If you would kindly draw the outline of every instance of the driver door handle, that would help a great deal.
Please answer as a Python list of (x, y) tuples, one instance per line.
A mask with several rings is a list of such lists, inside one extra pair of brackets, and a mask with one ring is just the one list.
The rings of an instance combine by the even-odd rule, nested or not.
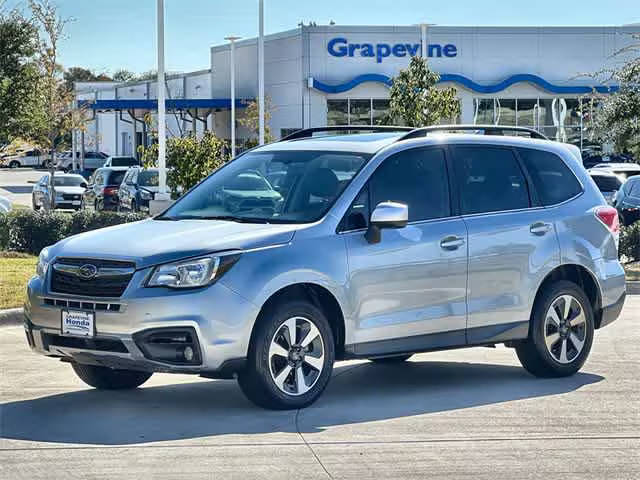
[(465, 241), (463, 237), (458, 236), (454, 235), (450, 235), (443, 238), (440, 242), (440, 248), (447, 250), (455, 250), (464, 245)]
[(542, 236), (549, 232), (552, 228), (552, 226), (550, 223), (542, 222), (536, 222), (530, 225), (530, 232), (535, 235)]

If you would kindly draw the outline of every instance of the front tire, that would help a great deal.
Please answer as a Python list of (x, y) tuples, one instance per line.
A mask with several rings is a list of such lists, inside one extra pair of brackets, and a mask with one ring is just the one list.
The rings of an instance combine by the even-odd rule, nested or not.
[(559, 281), (546, 287), (536, 300), (530, 321), (529, 339), (515, 347), (517, 355), (524, 368), (532, 374), (539, 377), (560, 377), (572, 375), (582, 367), (590, 352), (594, 335), (594, 318), (591, 303), (582, 289), (571, 281)]
[(151, 372), (112, 369), (105, 367), (72, 363), (72, 367), (79, 378), (89, 385), (97, 389), (114, 390), (132, 389), (136, 388), (144, 383), (152, 376)]
[(265, 408), (282, 410), (303, 408), (314, 402), (326, 388), (331, 376), (335, 355), (334, 337), (330, 325), (323, 312), (312, 303), (302, 300), (289, 300), (277, 304), (264, 313), (259, 319), (251, 340), (246, 369), (239, 375), (238, 382), (245, 395), (255, 404)]
[(20, 162), (14, 160), (9, 163), (9, 167), (13, 169), (18, 168), (21, 166)]

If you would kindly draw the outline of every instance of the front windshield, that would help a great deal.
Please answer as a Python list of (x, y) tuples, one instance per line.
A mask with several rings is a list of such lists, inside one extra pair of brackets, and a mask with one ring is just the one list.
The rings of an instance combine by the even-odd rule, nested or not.
[(54, 186), (65, 187), (71, 187), (80, 186), (85, 180), (84, 178), (77, 176), (68, 176), (62, 177), (58, 176), (54, 176)]
[(137, 183), (141, 186), (151, 187), (155, 187), (159, 185), (159, 175), (157, 171), (141, 171), (138, 175), (138, 179)]
[(280, 151), (276, 152), (250, 152), (240, 157), (212, 175), (170, 208), (160, 219), (217, 218), (270, 223), (305, 223), (317, 220), (324, 215), (358, 171), (371, 156), (367, 154), (359, 153), (324, 151)]

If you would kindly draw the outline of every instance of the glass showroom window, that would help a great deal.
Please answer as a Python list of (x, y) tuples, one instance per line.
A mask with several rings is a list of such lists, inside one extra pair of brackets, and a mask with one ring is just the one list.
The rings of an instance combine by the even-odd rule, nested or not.
[(527, 98), (518, 99), (496, 98), (474, 98), (474, 124), (499, 124), (504, 125), (530, 127), (542, 132), (551, 139), (578, 144), (582, 136), (582, 122), (581, 113), (584, 103), (578, 98), (539, 98), (535, 99)]
[(327, 125), (345, 125), (349, 124), (349, 114), (348, 99), (338, 99), (336, 100), (327, 100)]
[(349, 125), (371, 125), (371, 99), (349, 99)]
[(389, 110), (389, 99), (327, 99), (327, 125), (382, 125)]
[(372, 99), (372, 125), (383, 125), (387, 116), (389, 112), (389, 99)]

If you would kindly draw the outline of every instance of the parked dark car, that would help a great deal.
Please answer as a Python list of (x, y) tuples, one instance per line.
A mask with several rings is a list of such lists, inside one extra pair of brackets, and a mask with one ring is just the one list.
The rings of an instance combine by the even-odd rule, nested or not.
[(83, 208), (92, 208), (97, 211), (102, 210), (116, 210), (118, 203), (118, 192), (120, 185), (128, 169), (121, 167), (113, 167), (111, 168), (100, 168), (96, 170), (89, 180), (89, 184), (83, 196), (82, 203)]
[(621, 223), (627, 226), (632, 224), (639, 220), (640, 220), (640, 175), (629, 177), (619, 190), (614, 201), (614, 205), (618, 211)]
[(154, 168), (149, 169), (131, 168), (127, 172), (120, 186), (118, 196), (120, 210), (143, 211), (149, 211), (149, 201), (153, 199), (156, 192), (158, 192), (159, 178), (158, 170)]

